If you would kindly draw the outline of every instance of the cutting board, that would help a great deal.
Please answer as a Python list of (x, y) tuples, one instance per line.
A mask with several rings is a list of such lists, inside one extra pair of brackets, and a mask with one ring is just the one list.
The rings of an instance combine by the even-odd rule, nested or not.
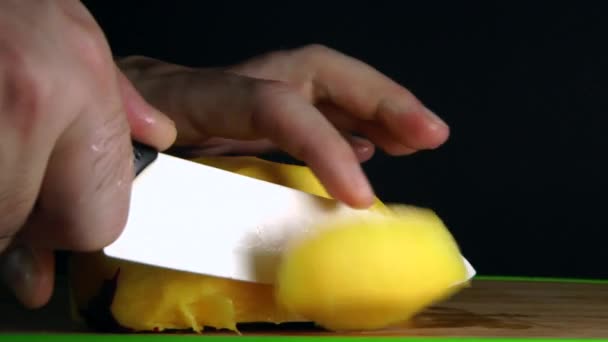
[(509, 278), (504, 277), (475, 277), (471, 287), (464, 290), (449, 300), (428, 309), (407, 324), (380, 331), (352, 333), (335, 333), (327, 332), (309, 325), (289, 325), (283, 326), (251, 325), (241, 327), (241, 335), (224, 332), (208, 332), (201, 336), (190, 334), (141, 334), (121, 335), (99, 334), (88, 331), (70, 320), (67, 305), (67, 293), (65, 286), (60, 286), (51, 303), (40, 311), (25, 311), (7, 294), (0, 295), (0, 338), (12, 341), (60, 341), (83, 340), (120, 342), (125, 341), (150, 341), (158, 339), (170, 342), (198, 338), (204, 341), (230, 341), (244, 338), (265, 341), (283, 340), (287, 341), (316, 340), (321, 337), (340, 340), (367, 341), (401, 338), (405, 340), (444, 341), (462, 338), (470, 342), (474, 338), (497, 338), (518, 340), (555, 340), (563, 338), (589, 339), (593, 338), (608, 341), (608, 281), (560, 279)]

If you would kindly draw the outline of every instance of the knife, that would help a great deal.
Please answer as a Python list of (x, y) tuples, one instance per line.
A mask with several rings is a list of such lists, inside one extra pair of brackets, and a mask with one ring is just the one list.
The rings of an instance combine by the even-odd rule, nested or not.
[[(280, 256), (288, 242), (304, 234), (316, 222), (332, 215), (350, 214), (354, 215), (363, 214), (366, 210), (352, 208), (338, 201), (314, 195), (295, 189), (161, 153), (148, 146), (133, 142), (135, 175), (131, 192), (130, 207), (126, 224), (118, 239), (103, 249), (104, 253), (110, 257), (143, 264), (218, 277), (257, 283), (273, 283)], [(470, 278), (474, 276), (475, 270), (464, 258)]]

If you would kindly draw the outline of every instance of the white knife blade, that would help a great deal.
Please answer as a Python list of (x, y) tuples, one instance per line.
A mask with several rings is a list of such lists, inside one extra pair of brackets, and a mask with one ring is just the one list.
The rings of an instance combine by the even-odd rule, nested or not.
[[(273, 283), (280, 255), (288, 242), (299, 234), (306, 234), (306, 230), (318, 220), (339, 213), (355, 214), (363, 212), (336, 201), (309, 194), (305, 192), (157, 152), (150, 148), (139, 144), (134, 144), (136, 176), (133, 184), (127, 223), (118, 239), (104, 249), (104, 253), (110, 257), (165, 268), (243, 281), (262, 283)], [(475, 275), (475, 271), (465, 258), (470, 280)]]

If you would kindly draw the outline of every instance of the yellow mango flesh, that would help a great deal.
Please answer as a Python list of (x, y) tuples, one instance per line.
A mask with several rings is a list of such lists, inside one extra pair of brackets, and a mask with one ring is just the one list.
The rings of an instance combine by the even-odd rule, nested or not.
[(100, 292), (103, 281), (110, 279), (118, 272), (113, 299), (108, 308), (114, 320), (122, 327), (137, 331), (162, 331), (168, 329), (191, 329), (199, 333), (206, 327), (237, 331), (236, 324), (244, 322), (260, 322), (279, 323), (295, 319), (281, 311), (275, 303), (273, 287), (268, 285), (248, 283), (176, 271), (110, 259), (99, 253), (82, 253), (74, 256), (71, 261), (71, 281), (73, 304), (77, 310), (87, 309), (92, 298)]
[[(281, 265), (276, 286), (255, 284), (164, 269), (111, 259), (99, 254), (75, 254), (71, 261), (71, 284), (75, 309), (82, 310), (91, 305), (91, 299), (100, 293), (103, 282), (118, 274), (109, 310), (118, 325), (138, 331), (162, 331), (166, 329), (191, 329), (201, 332), (205, 326), (236, 331), (238, 323), (263, 322), (313, 321), (326, 328), (335, 330), (354, 329), (375, 329), (405, 320), (431, 303), (444, 298), (458, 289), (453, 283), (464, 279), (464, 264), (451, 235), (432, 211), (407, 207), (386, 207), (378, 199), (370, 211), (379, 215), (370, 215), (363, 221), (339, 220), (325, 223), (321, 233), (302, 241), (287, 252)], [(305, 191), (320, 196), (329, 197), (322, 185), (307, 167), (275, 163), (252, 157), (215, 157), (197, 159), (198, 162)]]
[(372, 215), (360, 218), (346, 218), (321, 224), (319, 232), (301, 241), (286, 254), (279, 268), (277, 286), (277, 301), (290, 312), (295, 312), (330, 330), (358, 330), (377, 329), (405, 321), (426, 307), (456, 291), (465, 278), (466, 270), (457, 245), (439, 218), (430, 210), (402, 207), (391, 207), (395, 212), (385, 215)]

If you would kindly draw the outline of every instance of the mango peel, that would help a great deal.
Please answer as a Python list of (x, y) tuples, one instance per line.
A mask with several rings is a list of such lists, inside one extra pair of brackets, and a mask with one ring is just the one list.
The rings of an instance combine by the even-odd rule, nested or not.
[[(369, 214), (355, 217), (339, 217), (327, 222), (321, 222), (313, 229), (315, 233), (297, 241), (283, 255), (275, 285), (255, 284), (164, 269), (107, 258), (102, 253), (81, 253), (73, 255), (70, 262), (70, 279), (75, 317), (100, 330), (145, 331), (190, 330), (201, 332), (207, 327), (238, 332), (238, 325), (244, 323), (277, 323), (310, 321), (328, 330), (361, 330), (380, 329), (406, 321), (427, 307), (451, 296), (466, 285), (466, 269), (457, 245), (447, 228), (432, 210), (402, 205), (385, 205), (378, 199)], [(214, 157), (199, 159), (195, 161), (252, 177), (284, 185), (324, 197), (330, 197), (308, 167), (271, 162), (253, 157)]]

